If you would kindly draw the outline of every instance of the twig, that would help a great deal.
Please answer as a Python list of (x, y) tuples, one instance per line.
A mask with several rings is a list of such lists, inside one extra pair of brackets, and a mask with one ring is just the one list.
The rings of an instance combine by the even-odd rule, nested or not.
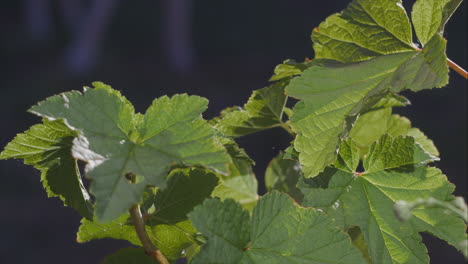
[(468, 79), (468, 72), (458, 65), (451, 60), (447, 58), (448, 66), (455, 71), (464, 78), (467, 79)]
[(162, 253), (152, 242), (149, 237), (146, 231), (145, 226), (144, 220), (142, 216), (139, 204), (135, 204), (129, 211), (131, 216), (132, 221), (139, 239), (141, 242), (145, 251), (146, 251), (147, 255), (151, 256), (160, 264), (170, 264), (166, 257)]

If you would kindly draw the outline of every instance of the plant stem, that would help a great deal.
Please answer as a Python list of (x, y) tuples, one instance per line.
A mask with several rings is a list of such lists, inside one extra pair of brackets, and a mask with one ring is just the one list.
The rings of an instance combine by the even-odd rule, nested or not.
[(139, 239), (142, 244), (144, 249), (148, 255), (153, 257), (159, 264), (169, 264), (169, 261), (167, 259), (157, 247), (153, 244), (148, 235), (146, 231), (145, 224), (144, 220), (142, 216), (139, 204), (135, 204), (129, 211), (131, 216), (132, 221)]
[(447, 58), (448, 66), (455, 71), (464, 78), (467, 79), (468, 79), (468, 72), (458, 65), (451, 60)]
[(282, 122), (281, 121), (280, 126), (294, 138), (296, 137), (296, 134), (286, 122)]

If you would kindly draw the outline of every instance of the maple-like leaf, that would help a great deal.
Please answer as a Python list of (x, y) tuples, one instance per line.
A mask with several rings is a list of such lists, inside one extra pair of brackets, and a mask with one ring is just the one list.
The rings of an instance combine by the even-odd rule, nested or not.
[[(465, 240), (465, 225), (463, 219), (454, 215), (446, 214), (443, 208), (419, 208), (412, 211), (413, 217), (407, 222), (401, 223), (393, 212), (394, 203), (400, 200), (412, 201), (432, 197), (442, 201), (451, 201), (454, 187), (441, 172), (436, 168), (425, 165), (436, 158), (424, 151), (420, 145), (415, 143), (414, 138), (401, 136), (394, 139), (388, 135), (384, 135), (375, 143), (371, 147), (368, 154), (363, 161), (365, 172), (356, 172), (357, 163), (352, 161), (360, 155), (339, 154), (344, 164), (354, 164), (347, 167), (343, 166), (329, 167), (317, 177), (312, 179), (305, 179), (299, 182), (298, 186), (304, 194), (302, 205), (321, 209), (330, 216), (335, 219), (337, 224), (344, 230), (356, 227), (360, 228), (368, 248), (368, 252), (373, 263), (429, 263), (427, 251), (418, 232), (427, 232), (447, 241), (461, 250), (460, 242)], [(345, 153), (349, 153), (357, 148), (347, 147)]]
[[(96, 198), (96, 216), (101, 221), (109, 221), (126, 212), (133, 204), (138, 203), (145, 186), (152, 185), (161, 187), (165, 186), (168, 169), (175, 164), (193, 165), (198, 164), (215, 170), (224, 171), (228, 159), (223, 147), (214, 140), (215, 130), (200, 116), (207, 106), (207, 100), (200, 97), (183, 94), (155, 99), (144, 115), (135, 114), (133, 106), (118, 92), (101, 83), (94, 83), (95, 89), (86, 88), (83, 93), (73, 91), (51, 97), (30, 108), (31, 112), (51, 120), (62, 119), (68, 127), (80, 134), (73, 142), (72, 154), (76, 158), (87, 162), (86, 170), (87, 176), (92, 180), (91, 191)], [(130, 180), (133, 174), (136, 181)]]
[(207, 238), (207, 242), (193, 260), (193, 264), (201, 263), (206, 264), (222, 263), (227, 264), (260, 264), (269, 263), (273, 264), (288, 263), (365, 263), (359, 251), (353, 246), (348, 236), (336, 229), (334, 222), (327, 216), (311, 208), (302, 208), (295, 204), (291, 198), (286, 195), (275, 191), (266, 195), (260, 199), (251, 216), (239, 204), (232, 200), (221, 201), (217, 199), (206, 200), (202, 205), (196, 207), (189, 217), (197, 229)]
[(76, 161), (71, 155), (72, 143), (76, 133), (63, 124), (61, 121), (53, 121), (43, 120), (43, 124), (34, 125), (28, 130), (22, 134), (18, 134), (13, 141), (10, 142), (0, 154), (0, 159), (23, 159), (25, 164), (33, 165), (37, 169), (41, 170), (41, 181), (49, 197), (53, 197), (57, 196), (67, 205), (75, 209), (84, 217), (92, 220), (92, 205), (90, 197), (83, 185), (80, 173)]

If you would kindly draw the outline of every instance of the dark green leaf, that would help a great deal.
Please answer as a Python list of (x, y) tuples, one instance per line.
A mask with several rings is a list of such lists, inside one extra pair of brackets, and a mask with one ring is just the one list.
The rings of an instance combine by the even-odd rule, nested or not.
[(298, 180), (302, 174), (301, 167), (298, 161), (283, 159), (283, 153), (279, 153), (274, 159), (270, 161), (265, 173), (265, 184), (268, 191), (277, 190), (288, 194), (292, 197), (297, 201), (302, 201), (302, 194), (296, 186)]
[(174, 224), (187, 219), (187, 214), (197, 205), (203, 202), (203, 200), (209, 197), (216, 186), (218, 182), (218, 177), (214, 174), (202, 169), (190, 168), (192, 169), (175, 169), (170, 175), (166, 188), (157, 192), (155, 196), (148, 199), (151, 201), (151, 206), (154, 206), (154, 212), (147, 216), (148, 225), (169, 224)]
[(284, 87), (287, 85), (288, 81), (281, 81), (270, 85), (270, 86), (254, 91), (243, 109), (239, 108), (236, 109), (232, 108), (228, 111), (223, 111), (222, 117), (217, 120), (216, 127), (225, 135), (235, 137), (243, 136), (252, 133), (281, 125), (282, 119), (283, 111), (286, 101), (286, 97), (284, 94)]

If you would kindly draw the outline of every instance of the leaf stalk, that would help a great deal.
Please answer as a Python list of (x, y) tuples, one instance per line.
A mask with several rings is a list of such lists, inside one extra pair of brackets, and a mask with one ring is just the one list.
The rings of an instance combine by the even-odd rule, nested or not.
[(447, 58), (448, 66), (464, 78), (467, 79), (468, 79), (468, 72), (465, 70), (460, 66), (455, 63), (451, 60)]
[(140, 208), (140, 204), (134, 204), (129, 211), (131, 216), (132, 222), (135, 227), (136, 232), (138, 237), (142, 244), (144, 249), (148, 255), (152, 257), (160, 264), (170, 264), (166, 257), (163, 254), (152, 242), (149, 237), (146, 231), (145, 224)]
[(280, 127), (281, 127), (287, 132), (294, 138), (296, 137), (296, 134), (286, 122), (282, 122), (280, 123)]

